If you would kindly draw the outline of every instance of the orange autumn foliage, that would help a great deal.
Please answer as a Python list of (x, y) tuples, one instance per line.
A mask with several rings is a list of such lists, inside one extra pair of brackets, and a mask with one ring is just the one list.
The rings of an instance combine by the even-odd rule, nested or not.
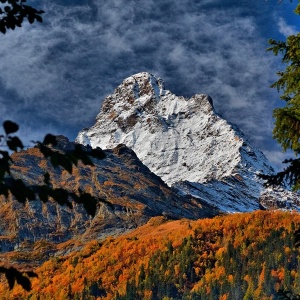
[[(204, 289), (207, 294), (212, 292), (211, 286), (205, 286), (204, 282), (215, 282), (233, 284), (234, 280), (234, 273), (228, 273), (226, 268), (222, 263), (229, 250), (228, 246), (241, 249), (241, 255), (247, 255), (251, 249), (249, 243), (257, 250), (258, 257), (264, 251), (258, 247), (259, 243), (265, 241), (269, 236), (274, 227), (283, 228), (289, 233), (292, 229), (292, 223), (300, 225), (300, 215), (292, 212), (276, 212), (259, 211), (251, 213), (235, 214), (194, 221), (188, 220), (166, 221), (159, 217), (151, 219), (147, 224), (131, 232), (115, 238), (109, 238), (103, 241), (94, 241), (87, 244), (82, 250), (70, 254), (57, 261), (55, 257), (35, 270), (38, 275), (37, 279), (32, 280), (32, 291), (27, 293), (18, 286), (10, 292), (5, 281), (0, 284), (0, 299), (24, 298), (28, 296), (43, 295), (43, 299), (59, 299), (64, 297), (69, 293), (83, 293), (87, 284), (101, 281), (100, 287), (105, 290), (105, 296), (101, 296), (101, 299), (113, 299), (117, 292), (121, 295), (126, 292), (126, 285), (129, 281), (138, 282), (141, 272), (142, 265), (148, 269), (151, 257), (158, 251), (168, 251), (168, 241), (175, 250), (181, 245), (184, 239), (193, 236), (202, 249), (194, 263), (193, 270), (200, 279), (196, 282), (191, 282), (186, 273), (182, 278), (189, 290), (195, 292)], [(270, 270), (270, 274), (276, 281), (276, 287), (280, 287), (285, 277), (285, 272), (283, 268)], [(266, 268), (263, 264), (257, 278), (258, 284), (257, 290), (253, 292), (261, 296), (262, 285), (266, 274)], [(180, 264), (176, 262), (174, 266), (175, 277), (181, 274)], [(245, 284), (252, 284), (251, 274), (246, 274), (243, 279)], [(284, 254), (288, 257), (293, 250), (289, 247), (284, 247)], [(291, 272), (293, 278), (300, 277), (296, 269)], [(224, 300), (229, 299), (225, 292), (218, 298)], [(165, 278), (172, 275), (168, 269), (164, 274)], [(151, 296), (151, 290), (145, 290), (145, 295)], [(215, 263), (209, 265), (210, 261)], [(96, 297), (87, 299), (98, 299)]]

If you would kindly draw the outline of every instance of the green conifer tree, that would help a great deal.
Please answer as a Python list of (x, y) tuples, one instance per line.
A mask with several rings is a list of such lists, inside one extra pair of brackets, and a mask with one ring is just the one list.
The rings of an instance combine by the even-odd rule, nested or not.
[[(282, 61), (286, 66), (284, 71), (277, 72), (279, 78), (271, 87), (275, 88), (282, 93), (280, 97), (286, 103), (284, 107), (278, 108), (274, 110), (273, 115), (275, 119), (275, 126), (273, 132), (274, 138), (281, 144), (283, 151), (291, 150), (295, 153), (296, 158), (283, 161), (288, 164), (284, 171), (277, 173), (276, 175), (268, 176), (263, 175), (262, 178), (267, 179), (267, 184), (274, 184), (279, 185), (285, 180), (294, 187), (295, 191), (300, 189), (300, 158), (296, 157), (300, 154), (300, 33), (292, 35), (288, 36), (285, 42), (272, 39), (268, 40), (271, 47), (267, 49), (275, 54), (275, 55), (282, 54)], [(300, 15), (300, 2), (294, 11), (296, 14)]]

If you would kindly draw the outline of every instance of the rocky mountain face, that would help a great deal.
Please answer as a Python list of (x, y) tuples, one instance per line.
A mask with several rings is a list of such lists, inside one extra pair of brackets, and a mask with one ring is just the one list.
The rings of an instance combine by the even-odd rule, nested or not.
[(261, 151), (252, 147), (237, 126), (229, 123), (215, 112), (212, 99), (208, 95), (198, 94), (188, 99), (176, 95), (165, 89), (163, 81), (149, 73), (139, 73), (124, 80), (111, 95), (107, 96), (97, 117), (95, 125), (79, 132), (76, 142), (86, 145), (108, 149), (116, 146), (121, 143), (134, 150), (141, 161), (154, 173), (162, 178), (180, 196), (192, 196), (205, 203), (216, 206), (223, 212), (238, 212), (251, 211), (261, 208), (273, 209), (278, 208), (298, 209), (298, 195), (281, 188), (264, 188), (263, 183), (256, 175), (260, 173), (269, 174), (273, 172), (273, 168)]
[[(104, 159), (92, 158), (94, 166), (80, 164), (74, 168), (72, 174), (60, 168), (53, 168), (47, 159), (43, 156), (38, 148), (33, 148), (13, 154), (13, 162), (11, 169), (15, 178), (20, 178), (27, 184), (33, 185), (43, 183), (45, 171), (50, 174), (54, 188), (63, 188), (75, 193), (79, 188), (83, 191), (89, 193), (99, 200), (96, 215), (93, 219), (88, 215), (82, 205), (75, 204), (73, 209), (60, 205), (53, 201), (43, 202), (39, 200), (27, 202), (23, 205), (12, 198), (0, 198), (1, 203), (0, 216), (0, 244), (2, 253), (13, 251), (18, 260), (25, 260), (26, 253), (29, 253), (32, 261), (32, 253), (36, 250), (41, 254), (41, 242), (44, 246), (43, 257), (38, 259), (45, 259), (49, 253), (58, 251), (53, 245), (71, 240), (82, 241), (83, 243), (88, 240), (99, 239), (112, 235), (116, 235), (133, 229), (140, 225), (145, 224), (152, 216), (164, 216), (169, 219), (178, 219), (183, 218), (196, 219), (215, 215), (219, 212), (215, 208), (200, 202), (188, 196), (180, 196), (173, 191), (156, 175), (149, 170), (137, 157), (134, 151), (123, 145), (119, 145), (110, 150), (106, 150)], [(58, 142), (56, 149), (63, 152), (74, 147), (74, 143), (69, 142), (67, 138), (61, 136), (56, 138)], [(85, 151), (89, 152), (88, 147), (84, 147)], [(16, 255), (21, 254), (21, 258)], [(61, 251), (65, 251), (64, 247)]]
[[(75, 204), (73, 209), (58, 204), (54, 201), (43, 202), (39, 200), (27, 202), (23, 205), (11, 197), (1, 198), (0, 221), (0, 244), (2, 252), (0, 259), (7, 258), (32, 263), (35, 256), (37, 264), (53, 253), (65, 254), (81, 246), (87, 241), (124, 233), (146, 223), (151, 217), (162, 216), (168, 219), (197, 219), (215, 216), (221, 212), (242, 212), (260, 209), (299, 209), (300, 203), (298, 195), (282, 188), (264, 188), (263, 183), (258, 177), (258, 173), (270, 174), (273, 170), (271, 165), (262, 153), (252, 147), (238, 128), (225, 120), (215, 112), (211, 98), (206, 95), (196, 95), (188, 99), (176, 96), (164, 88), (163, 81), (148, 73), (139, 73), (128, 78), (110, 95), (105, 99), (95, 125), (79, 132), (76, 142), (81, 144), (86, 153), (97, 147), (105, 149), (105, 159), (92, 158), (93, 166), (81, 164), (74, 168), (71, 174), (60, 168), (53, 168), (50, 163), (36, 147), (13, 154), (12, 175), (30, 185), (43, 184), (45, 172), (49, 172), (54, 188), (63, 188), (75, 193), (79, 189), (90, 194), (98, 200), (96, 216), (92, 219), (80, 204)], [(64, 137), (58, 136), (56, 150), (63, 152), (74, 148), (75, 144)]]

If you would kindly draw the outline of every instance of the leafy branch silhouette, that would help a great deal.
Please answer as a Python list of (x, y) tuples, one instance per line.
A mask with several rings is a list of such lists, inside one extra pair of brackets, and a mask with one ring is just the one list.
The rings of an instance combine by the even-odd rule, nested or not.
[[(102, 199), (97, 199), (90, 194), (82, 191), (78, 188), (78, 193), (70, 192), (62, 188), (52, 188), (51, 179), (49, 173), (44, 174), (44, 185), (29, 185), (23, 182), (23, 180), (14, 178), (10, 169), (10, 167), (13, 162), (9, 152), (15, 152), (25, 148), (22, 142), (18, 137), (14, 135), (19, 129), (18, 124), (8, 120), (3, 123), (4, 134), (0, 134), (0, 196), (8, 197), (11, 193), (18, 202), (23, 203), (27, 201), (38, 199), (45, 203), (51, 198), (60, 205), (65, 205), (72, 209), (73, 205), (71, 200), (76, 203), (82, 204), (88, 214), (93, 217), (95, 216), (98, 200), (112, 206), (111, 204)], [(93, 165), (91, 158), (103, 159), (105, 155), (101, 149), (85, 149), (80, 145), (75, 145), (74, 149), (63, 152), (55, 149), (57, 142), (55, 135), (47, 134), (42, 142), (34, 142), (40, 151), (51, 163), (54, 168), (61, 167), (72, 174), (73, 166), (77, 166), (79, 161), (86, 165)], [(9, 30), (14, 30), (18, 27), (22, 27), (23, 22), (26, 20), (32, 25), (35, 21), (43, 22), (42, 15), (46, 12), (25, 4), (27, 0), (0, 0), (0, 31), (4, 34)], [(31, 283), (28, 277), (33, 277), (37, 275), (33, 272), (20, 272), (16, 269), (12, 267), (7, 268), (0, 266), (0, 273), (4, 273), (7, 279), (10, 289), (14, 287), (15, 282), (19, 283), (25, 290), (31, 290)]]
[[(103, 202), (112, 207), (113, 205), (103, 199), (96, 198), (90, 194), (78, 189), (77, 193), (69, 191), (63, 188), (53, 188), (49, 172), (44, 173), (44, 181), (42, 185), (29, 185), (22, 180), (14, 177), (11, 171), (11, 166), (14, 162), (9, 152), (15, 152), (24, 149), (23, 143), (15, 134), (19, 129), (18, 124), (8, 120), (3, 123), (4, 133), (0, 135), (0, 195), (8, 198), (11, 193), (15, 200), (23, 204), (27, 201), (39, 200), (45, 203), (51, 198), (60, 205), (65, 205), (70, 208), (74, 208), (72, 203), (82, 204), (86, 211), (90, 216), (94, 217), (96, 212), (98, 201)], [(71, 174), (73, 170), (73, 166), (77, 166), (79, 161), (86, 165), (94, 165), (91, 158), (101, 159), (105, 159), (105, 153), (99, 148), (94, 149), (77, 144), (70, 150), (63, 150), (55, 148), (58, 144), (56, 135), (47, 134), (42, 142), (35, 142), (35, 145), (54, 168), (61, 167)], [(31, 284), (28, 277), (38, 276), (33, 272), (20, 272), (16, 269), (12, 267), (0, 267), (0, 273), (4, 273), (7, 279), (10, 289), (12, 289), (16, 281), (19, 284), (26, 290), (31, 290)], [(2, 149), (7, 147), (7, 151)]]
[(14, 30), (17, 27), (21, 27), (24, 20), (27, 19), (30, 24), (34, 23), (35, 21), (44, 22), (41, 15), (45, 13), (43, 10), (39, 10), (31, 6), (23, 4), (27, 1), (25, 0), (0, 0), (0, 3), (5, 4), (4, 6), (0, 7), (0, 30), (4, 35), (8, 29)]

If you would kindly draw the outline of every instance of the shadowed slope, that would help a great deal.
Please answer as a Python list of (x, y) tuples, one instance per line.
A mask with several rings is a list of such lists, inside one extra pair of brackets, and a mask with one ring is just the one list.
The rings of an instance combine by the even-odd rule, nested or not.
[[(62, 187), (72, 192), (77, 191), (79, 187), (83, 192), (88, 192), (98, 200), (96, 215), (93, 219), (87, 214), (82, 205), (75, 204), (73, 209), (59, 205), (51, 200), (45, 203), (38, 200), (27, 202), (23, 205), (12, 199), (1, 198), (0, 221), (0, 243), (2, 251), (6, 252), (15, 250), (14, 255), (26, 261), (33, 260), (25, 255), (35, 248), (35, 244), (43, 240), (50, 245), (43, 250), (50, 252), (56, 251), (53, 245), (73, 239), (85, 241), (123, 233), (145, 223), (153, 216), (164, 216), (171, 219), (186, 218), (195, 219), (215, 215), (217, 210), (194, 201), (191, 197), (181, 197), (176, 194), (157, 176), (150, 172), (148, 168), (141, 163), (133, 151), (122, 144), (113, 149), (105, 151), (106, 159), (101, 159), (92, 158), (94, 166), (89, 166), (81, 164), (74, 168), (72, 175), (60, 168), (54, 169), (37, 148), (33, 148), (13, 154), (13, 160), (12, 171), (15, 177), (20, 178), (29, 184), (43, 184), (44, 172), (49, 172), (54, 189)], [(74, 147), (74, 143), (69, 142), (65, 137), (58, 137), (58, 148), (62, 151)], [(37, 261), (45, 258), (37, 256)]]

